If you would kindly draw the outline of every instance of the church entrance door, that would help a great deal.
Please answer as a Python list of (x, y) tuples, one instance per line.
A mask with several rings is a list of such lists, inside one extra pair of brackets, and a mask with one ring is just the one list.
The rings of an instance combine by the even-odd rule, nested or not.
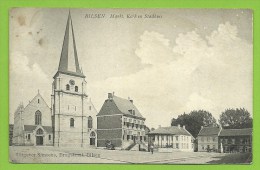
[(90, 145), (95, 145), (95, 142), (96, 136), (95, 132), (91, 132), (90, 137)]
[(36, 132), (36, 145), (39, 145), (37, 146), (42, 145), (43, 145), (43, 133), (44, 135), (43, 129), (39, 128)]
[(43, 145), (43, 136), (36, 136), (36, 145)]

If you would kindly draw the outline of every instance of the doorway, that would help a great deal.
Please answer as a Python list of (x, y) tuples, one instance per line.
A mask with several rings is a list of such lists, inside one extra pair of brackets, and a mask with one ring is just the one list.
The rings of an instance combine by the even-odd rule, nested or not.
[(39, 146), (43, 145), (43, 139), (44, 133), (42, 129), (40, 127), (36, 132), (36, 145)]
[(36, 136), (36, 145), (39, 145), (37, 146), (42, 145), (43, 145), (43, 136)]
[(92, 131), (90, 134), (90, 145), (94, 145), (95, 146), (96, 135), (95, 132)]

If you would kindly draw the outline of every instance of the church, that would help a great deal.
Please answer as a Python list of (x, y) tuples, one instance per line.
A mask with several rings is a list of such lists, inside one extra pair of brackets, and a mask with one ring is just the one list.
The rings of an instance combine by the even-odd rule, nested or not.
[(39, 92), (25, 108), (22, 104), (18, 106), (14, 116), (13, 139), (13, 145), (31, 145), (35, 146), (44, 145), (44, 146), (51, 145), (58, 147), (87, 147), (91, 146), (93, 147), (97, 146), (97, 136), (96, 131), (97, 127), (96, 120), (97, 111), (88, 95), (86, 90), (87, 84), (85, 76), (80, 68), (76, 47), (76, 43), (71, 16), (69, 12), (67, 21), (58, 69), (56, 73), (53, 77), (51, 100), (51, 106), (49, 107), (40, 94)]
[(51, 110), (47, 104), (44, 100), (39, 92), (38, 93), (31, 101), (30, 101), (26, 107), (21, 103), (16, 110), (14, 114), (14, 118), (13, 135), (12, 144), (15, 145), (26, 145), (30, 146), (43, 145), (47, 146), (49, 145), (53, 145), (53, 140), (52, 119)]

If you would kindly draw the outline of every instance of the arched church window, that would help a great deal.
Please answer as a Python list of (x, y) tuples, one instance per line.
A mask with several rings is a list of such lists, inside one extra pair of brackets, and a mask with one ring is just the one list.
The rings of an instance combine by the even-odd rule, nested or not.
[(68, 83), (66, 86), (66, 90), (70, 90), (70, 85)]
[(70, 127), (74, 127), (74, 119), (72, 117), (70, 120)]
[(40, 119), (42, 119), (42, 115), (40, 111), (38, 109), (35, 113), (35, 125), (41, 125), (42, 120)]
[(92, 131), (90, 135), (90, 137), (96, 138), (95, 137), (95, 133)]
[(88, 119), (88, 128), (92, 128), (93, 126), (93, 120), (91, 116), (89, 116)]
[(78, 86), (75, 86), (75, 92), (78, 92)]
[(42, 135), (43, 133), (43, 131), (40, 127), (36, 132), (37, 135)]

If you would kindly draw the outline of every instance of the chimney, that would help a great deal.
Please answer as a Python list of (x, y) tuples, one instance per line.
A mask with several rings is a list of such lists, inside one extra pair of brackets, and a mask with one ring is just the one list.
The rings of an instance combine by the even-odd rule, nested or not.
[(178, 124), (178, 128), (180, 129), (180, 124)]
[(186, 125), (183, 125), (183, 129), (186, 129), (185, 126)]
[(161, 125), (158, 125), (158, 128), (161, 128)]
[(133, 100), (132, 99), (128, 100), (132, 103), (133, 103)]
[(108, 93), (108, 99), (113, 99), (113, 94), (112, 93)]

